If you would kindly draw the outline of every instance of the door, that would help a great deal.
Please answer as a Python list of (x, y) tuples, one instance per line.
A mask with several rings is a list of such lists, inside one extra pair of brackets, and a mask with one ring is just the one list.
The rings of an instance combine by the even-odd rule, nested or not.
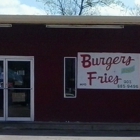
[(34, 83), (34, 71), (33, 58), (24, 57), (24, 58), (19, 57), (17, 58), (4, 58), (4, 59), (0, 61), (0, 88), (1, 86), (0, 93), (0, 116), (1, 120), (12, 121), (33, 121), (34, 119)]

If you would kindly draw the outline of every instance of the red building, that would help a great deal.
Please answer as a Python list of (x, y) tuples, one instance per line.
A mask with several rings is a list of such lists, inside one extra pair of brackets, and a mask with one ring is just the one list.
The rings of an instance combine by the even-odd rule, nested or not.
[[(37, 16), (0, 16), (0, 78), (0, 120), (7, 121), (43, 121), (64, 122), (68, 121), (73, 122), (130, 122), (140, 122), (140, 112), (139, 105), (140, 107), (139, 74), (139, 61), (138, 57), (140, 52), (140, 25), (139, 27), (140, 19), (136, 17), (83, 17)], [(136, 63), (138, 63), (136, 67), (130, 67), (129, 72), (124, 69), (122, 71), (128, 72), (132, 73), (133, 76), (128, 75), (128, 77), (132, 78), (136, 84), (129, 84), (136, 87), (130, 87), (119, 89), (112, 86), (104, 86), (106, 87), (99, 86), (83, 88), (78, 87), (76, 83), (80, 82), (79, 76), (82, 76), (82, 69), (79, 68), (78, 54), (82, 53), (90, 54), (103, 57), (108, 55), (112, 58), (114, 54), (114, 63), (119, 64), (116, 54), (122, 55), (121, 62), (127, 65), (125, 62), (129, 62), (123, 58), (134, 56), (137, 60)], [(104, 60), (102, 65), (113, 65), (112, 62), (108, 62)], [(132, 72), (136, 69), (136, 74)], [(111, 77), (107, 80), (111, 82)]]

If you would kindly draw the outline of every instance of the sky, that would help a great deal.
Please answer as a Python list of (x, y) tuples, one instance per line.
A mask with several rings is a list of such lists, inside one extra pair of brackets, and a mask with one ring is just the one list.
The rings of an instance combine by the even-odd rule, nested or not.
[(0, 14), (3, 15), (46, 15), (46, 12), (45, 12), (43, 4), (39, 2), (36, 2), (36, 0), (0, 0), (1, 1), (0, 4)]
[[(38, 2), (35, 0), (0, 0), (1, 1), (0, 4), (0, 14), (3, 15), (3, 14), (6, 15), (47, 15), (47, 14), (44, 9), (44, 4), (40, 2)], [(119, 7), (109, 9), (108, 7), (103, 9), (104, 8), (100, 8), (101, 13), (104, 15), (123, 15), (122, 12), (122, 8), (118, 6)], [(135, 3), (140, 5), (140, 0), (121, 0), (126, 6), (133, 7)]]
[(124, 4), (131, 7), (134, 6), (135, 2), (140, 0), (121, 0)]

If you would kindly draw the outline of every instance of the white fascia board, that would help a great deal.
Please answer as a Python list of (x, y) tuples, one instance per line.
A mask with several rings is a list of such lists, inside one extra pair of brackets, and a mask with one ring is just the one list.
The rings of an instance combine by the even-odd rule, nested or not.
[(116, 25), (131, 25), (133, 24), (140, 25), (140, 19), (139, 17), (131, 16), (43, 16), (25, 15), (0, 15), (0, 24), (34, 24), (57, 25), (99, 25), (105, 25), (109, 24)]

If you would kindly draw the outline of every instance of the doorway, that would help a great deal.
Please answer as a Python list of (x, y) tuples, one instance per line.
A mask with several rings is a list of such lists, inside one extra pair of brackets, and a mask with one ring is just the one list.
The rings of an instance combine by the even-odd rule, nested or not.
[(33, 121), (34, 119), (34, 58), (32, 57), (26, 57), (8, 56), (2, 56), (4, 57), (0, 57), (0, 120), (7, 121)]

